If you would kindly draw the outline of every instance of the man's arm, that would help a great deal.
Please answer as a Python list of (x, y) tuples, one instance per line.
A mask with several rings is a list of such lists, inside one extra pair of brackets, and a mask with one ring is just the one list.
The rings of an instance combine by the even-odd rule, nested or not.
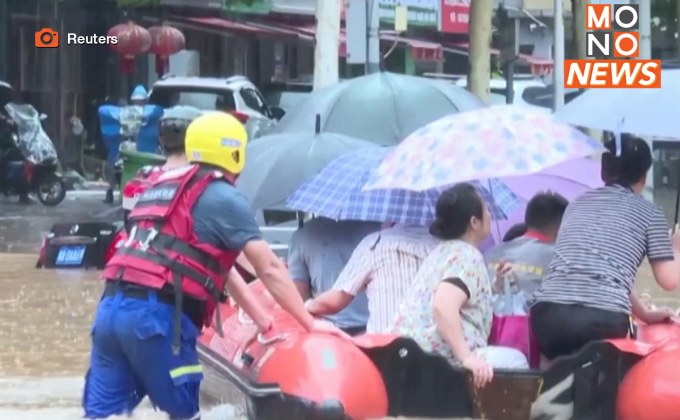
[(224, 182), (213, 182), (199, 198), (193, 210), (195, 231), (199, 239), (224, 249), (235, 250), (242, 250), (244, 255), (252, 265), (257, 275), (280, 306), (289, 313), (307, 330), (311, 330), (315, 321), (304, 307), (302, 300), (287, 272), (286, 268), (264, 240), (248, 202), (244, 195), (230, 185)]
[(228, 276), (225, 287), (230, 297), (234, 299), (243, 310), (255, 323), (262, 332), (269, 330), (273, 322), (272, 318), (260, 303), (255, 295), (250, 289), (244, 280), (234, 267), (233, 267)]
[(255, 269), (258, 276), (278, 304), (292, 316), (308, 331), (312, 329), (314, 320), (310, 313), (305, 309), (303, 300), (288, 273), (285, 266), (277, 256), (273, 252), (265, 241), (260, 239), (248, 241), (243, 249), (244, 254), (252, 264)]
[(311, 313), (317, 316), (332, 315), (337, 313), (347, 307), (353, 300), (355, 296), (341, 290), (333, 289), (325, 292), (320, 295), (306, 304), (307, 310)]
[(377, 241), (374, 235), (370, 235), (360, 242), (353, 252), (349, 260), (341, 272), (332, 289), (322, 294), (307, 304), (307, 308), (309, 312), (317, 316), (335, 314), (347, 307), (353, 300), (356, 295), (365, 289), (370, 277), (372, 266), (371, 251), (370, 247)]

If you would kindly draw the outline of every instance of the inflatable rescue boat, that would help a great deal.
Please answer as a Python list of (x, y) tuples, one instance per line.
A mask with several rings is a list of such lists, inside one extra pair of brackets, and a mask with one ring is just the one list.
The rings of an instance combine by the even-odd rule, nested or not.
[(591, 343), (578, 354), (556, 360), (550, 370), (496, 370), (493, 381), (483, 389), (475, 389), (466, 370), (451, 367), (442, 357), (424, 352), (412, 339), (386, 335), (365, 335), (349, 340), (326, 334), (311, 334), (303, 331), (295, 321), (277, 305), (258, 280), (250, 285), (275, 317), (274, 329), (265, 335), (259, 335), (252, 321), (237, 307), (224, 303), (221, 308), (223, 337), (213, 328), (207, 328), (199, 339), (199, 348), (206, 378), (202, 391), (210, 400), (239, 405), (250, 419), (363, 419), (396, 416), (424, 418), (527, 419), (568, 419), (671, 420), (680, 418), (680, 386), (676, 386), (680, 371), (680, 327), (674, 324), (639, 326), (637, 340), (613, 340)]

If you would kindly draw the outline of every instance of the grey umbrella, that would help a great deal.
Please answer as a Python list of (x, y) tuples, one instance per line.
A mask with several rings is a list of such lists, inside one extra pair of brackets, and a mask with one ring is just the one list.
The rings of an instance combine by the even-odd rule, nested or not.
[[(317, 174), (333, 159), (346, 152), (361, 148), (380, 148), (372, 143), (340, 134), (327, 132), (318, 134), (313, 131), (309, 133), (287, 133), (264, 136), (253, 141), (247, 147), (245, 168), (237, 182), (237, 186), (249, 199), (255, 209), (286, 209), (285, 202), (305, 181)], [(319, 123), (321, 118), (317, 116)]]
[(314, 132), (314, 115), (318, 114), (322, 115), (321, 132), (335, 132), (362, 139), (384, 146), (396, 145), (414, 131), (446, 115), (453, 113), (477, 109), (484, 106), (482, 102), (469, 92), (449, 82), (418, 77), (383, 72), (348, 80), (310, 94), (304, 102), (286, 114), (274, 129), (272, 133)]

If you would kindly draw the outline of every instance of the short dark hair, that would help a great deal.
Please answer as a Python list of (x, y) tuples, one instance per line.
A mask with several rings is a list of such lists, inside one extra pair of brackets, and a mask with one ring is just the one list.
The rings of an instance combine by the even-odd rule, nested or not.
[(535, 194), (528, 203), (525, 214), (525, 224), (528, 229), (533, 229), (540, 230), (557, 226), (560, 224), (565, 211), (569, 203), (567, 199), (561, 195), (553, 192), (543, 192)]
[(502, 239), (503, 242), (509, 242), (515, 239), (524, 235), (527, 231), (527, 227), (525, 223), (518, 223), (509, 228)]
[(481, 220), (484, 218), (484, 205), (481, 196), (475, 187), (469, 183), (459, 183), (444, 191), (440, 196), (436, 204), (436, 219), (430, 226), (429, 230), (430, 234), (440, 239), (447, 240), (459, 238), (466, 232), (471, 218), (476, 217)]
[(616, 157), (616, 145), (615, 136), (611, 133), (605, 134), (605, 141), (604, 145), (607, 150), (602, 156), (602, 180), (606, 183), (615, 183), (626, 186), (630, 186), (639, 182), (652, 166), (652, 155), (651, 150), (646, 141), (638, 137), (628, 134), (621, 134), (621, 145), (620, 156)]

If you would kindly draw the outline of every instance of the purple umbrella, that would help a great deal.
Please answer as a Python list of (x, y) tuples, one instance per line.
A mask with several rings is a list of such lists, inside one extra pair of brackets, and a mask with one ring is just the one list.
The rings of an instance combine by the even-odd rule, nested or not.
[[(518, 223), (523, 223), (527, 202), (537, 193), (550, 190), (562, 195), (571, 201), (583, 193), (591, 189), (597, 188), (603, 185), (600, 172), (601, 166), (599, 159), (580, 158), (572, 160), (553, 166), (535, 174), (524, 176), (502, 178), (503, 182), (520, 198), (520, 204), (516, 210), (509, 214), (507, 219), (496, 222), (492, 225), (492, 236), (482, 246), (483, 250), (501, 241), (503, 236), (509, 228)], [(498, 222), (498, 228), (494, 224)]]

